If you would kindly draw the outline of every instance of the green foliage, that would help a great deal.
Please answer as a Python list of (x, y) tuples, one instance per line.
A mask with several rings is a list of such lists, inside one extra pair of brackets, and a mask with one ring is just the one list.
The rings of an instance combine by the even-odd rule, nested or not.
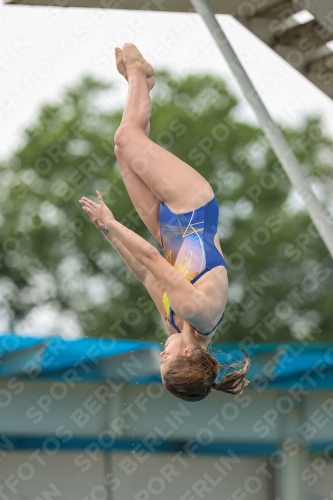
[[(31, 333), (41, 318), (50, 322), (40, 333), (69, 334), (155, 339), (165, 336), (160, 318), (143, 285), (134, 278), (116, 252), (88, 219), (78, 202), (82, 195), (96, 199), (95, 189), (99, 189), (118, 220), (156, 245), (155, 241), (138, 217), (128, 196), (115, 158), (113, 137), (121, 118), (121, 110), (108, 110), (106, 105), (118, 92), (114, 84), (85, 77), (77, 88), (66, 89), (60, 104), (43, 106), (34, 125), (25, 130), (25, 145), (1, 165), (0, 221), (1, 225), (0, 281), (2, 330)], [(219, 236), (227, 264), (230, 290), (225, 319), (215, 335), (216, 340), (237, 342), (249, 336), (255, 341), (328, 341), (333, 318), (331, 304), (333, 265), (326, 249), (299, 201), (262, 132), (257, 127), (235, 120), (238, 101), (222, 80), (209, 76), (188, 76), (176, 81), (167, 71), (156, 74), (157, 84), (152, 93), (153, 107), (150, 138), (193, 167), (211, 183), (220, 204)], [(323, 133), (320, 117), (308, 117), (303, 124), (283, 132), (321, 200), (332, 214), (331, 196), (332, 142)]]

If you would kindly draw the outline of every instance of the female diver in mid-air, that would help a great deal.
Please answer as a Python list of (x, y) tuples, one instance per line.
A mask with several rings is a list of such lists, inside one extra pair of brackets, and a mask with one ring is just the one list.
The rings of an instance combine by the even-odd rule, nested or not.
[(155, 83), (153, 68), (143, 57), (134, 44), (126, 43), (122, 49), (115, 48), (117, 69), (128, 80), (128, 94), (121, 122), (115, 134), (115, 152), (129, 196), (142, 220), (164, 250), (165, 259), (155, 247), (116, 220), (109, 208), (105, 205), (101, 194), (97, 190), (98, 204), (83, 196), (80, 200), (90, 219), (112, 244), (136, 277), (144, 284), (157, 307), (169, 335), (161, 355), (162, 360), (160, 369), (163, 383), (166, 389), (179, 398), (189, 401), (198, 401), (206, 397), (213, 389), (234, 394), (240, 393), (249, 382), (245, 377), (250, 365), (250, 359), (244, 350), (245, 360), (232, 365), (242, 367), (224, 376), (220, 382), (215, 382), (221, 368), (219, 362), (207, 351), (207, 347), (223, 318), (228, 289), (227, 272), (217, 233), (219, 206), (210, 184), (194, 169), (149, 139), (151, 109), (150, 92)]

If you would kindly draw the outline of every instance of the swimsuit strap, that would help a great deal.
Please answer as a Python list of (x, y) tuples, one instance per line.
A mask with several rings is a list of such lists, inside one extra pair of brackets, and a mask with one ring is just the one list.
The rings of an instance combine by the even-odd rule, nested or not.
[(226, 269), (226, 264), (224, 259), (221, 254), (221, 258), (223, 262), (219, 264), (214, 266), (215, 267), (206, 267), (206, 269), (205, 269), (194, 278), (189, 282), (193, 284), (205, 274), (209, 271), (216, 267), (225, 267)]
[(217, 327), (221, 322), (223, 320), (224, 314), (223, 312), (222, 316), (216, 325), (211, 331), (207, 333), (203, 333), (198, 330), (191, 324), (190, 325), (201, 335), (206, 336), (212, 333)]
[[(173, 315), (173, 311), (170, 305), (169, 314), (169, 318), (168, 320), (169, 322), (177, 332), (177, 333), (181, 333), (180, 331), (174, 322)], [(224, 311), (222, 315), (222, 316), (216, 325), (211, 331), (207, 333), (203, 333), (198, 330), (191, 324), (190, 325), (201, 335), (206, 336), (212, 333), (222, 321), (224, 317)]]
[(181, 333), (177, 326), (175, 324), (173, 318), (173, 311), (170, 305), (169, 314), (169, 318), (168, 320), (169, 322), (174, 328), (178, 333)]

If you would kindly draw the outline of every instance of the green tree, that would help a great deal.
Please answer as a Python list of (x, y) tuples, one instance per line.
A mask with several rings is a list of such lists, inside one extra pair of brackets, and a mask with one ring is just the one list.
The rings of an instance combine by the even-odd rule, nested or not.
[[(156, 339), (164, 337), (161, 320), (143, 285), (133, 277), (119, 256), (88, 219), (78, 202), (82, 195), (96, 199), (95, 189), (99, 189), (118, 220), (157, 246), (150, 234), (137, 215), (127, 194), (113, 151), (113, 137), (121, 118), (121, 110), (107, 109), (108, 103), (115, 100), (119, 90), (114, 84), (85, 77), (79, 86), (66, 89), (60, 104), (43, 106), (35, 123), (25, 130), (23, 147), (0, 165), (1, 185), (0, 201), (1, 245), (0, 261), (1, 329), (29, 333), (38, 322), (48, 320), (50, 325), (45, 333), (59, 334), (63, 332), (91, 336), (113, 335), (121, 338)], [(217, 340), (237, 342), (249, 336), (255, 341), (330, 340), (330, 327), (333, 317), (331, 302), (333, 265), (327, 251), (260, 129), (235, 119), (238, 102), (223, 80), (207, 75), (176, 79), (165, 70), (157, 74), (157, 84), (152, 93), (153, 105), (151, 128), (151, 139), (197, 169), (212, 185), (220, 205), (219, 236), (227, 264), (230, 290), (225, 319), (216, 333)], [(332, 214), (331, 192), (332, 142), (325, 134), (319, 117), (308, 117), (300, 126), (282, 130), (322, 201)]]

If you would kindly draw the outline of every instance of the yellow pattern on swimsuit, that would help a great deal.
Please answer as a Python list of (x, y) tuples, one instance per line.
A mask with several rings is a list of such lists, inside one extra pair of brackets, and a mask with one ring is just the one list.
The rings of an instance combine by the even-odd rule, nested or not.
[[(204, 221), (192, 221), (194, 212), (186, 214), (177, 214), (175, 224), (160, 223), (161, 236), (166, 260), (179, 272), (187, 279), (191, 282), (205, 269), (206, 263), (206, 257), (202, 238), (204, 229)], [(170, 311), (171, 307), (167, 295), (165, 291), (162, 296), (162, 300), (164, 311), (168, 320), (170, 319)]]

